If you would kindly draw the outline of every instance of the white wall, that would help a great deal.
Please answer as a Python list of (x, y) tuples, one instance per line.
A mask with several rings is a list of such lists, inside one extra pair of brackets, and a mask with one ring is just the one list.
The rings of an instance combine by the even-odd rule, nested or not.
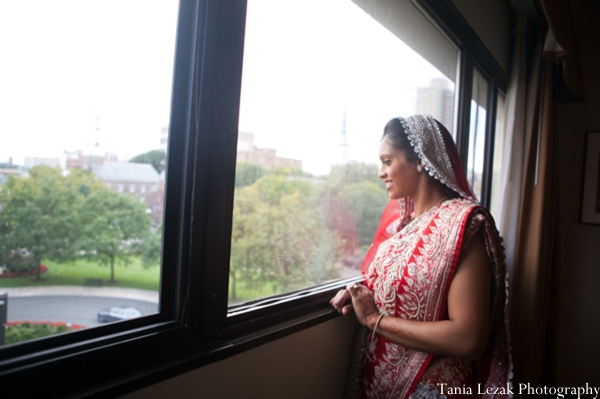
[(477, 34), (480, 39), (498, 62), (505, 72), (509, 72), (512, 41), (512, 32), (510, 11), (505, 0), (452, 0), (455, 5)]
[(238, 399), (243, 398), (272, 399), (307, 399), (328, 399), (343, 398), (347, 372), (358, 324), (354, 318), (338, 318), (266, 344), (222, 361), (200, 368), (121, 397), (121, 399), (198, 398)]

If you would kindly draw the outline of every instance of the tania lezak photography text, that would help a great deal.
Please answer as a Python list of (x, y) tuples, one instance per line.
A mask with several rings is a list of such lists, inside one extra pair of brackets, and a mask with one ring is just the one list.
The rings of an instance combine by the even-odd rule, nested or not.
[(520, 383), (514, 386), (510, 383), (505, 386), (497, 387), (486, 387), (479, 384), (475, 387), (464, 386), (458, 387), (453, 387), (441, 382), (438, 386), (442, 394), (450, 396), (455, 394), (460, 395), (485, 394), (512, 395), (532, 395), (545, 396), (550, 395), (559, 398), (565, 398), (567, 394), (571, 397), (577, 396), (577, 399), (588, 398), (597, 399), (600, 394), (600, 387), (596, 387), (590, 386), (587, 382), (584, 386), (574, 387), (550, 387), (546, 386), (540, 387), (535, 387), (528, 383)]

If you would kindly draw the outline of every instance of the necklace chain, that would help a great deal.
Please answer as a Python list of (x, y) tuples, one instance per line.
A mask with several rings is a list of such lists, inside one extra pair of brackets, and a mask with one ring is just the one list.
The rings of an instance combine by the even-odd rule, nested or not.
[(435, 207), (443, 202), (447, 199), (449, 198), (446, 196), (444, 196), (444, 197), (430, 208), (431, 209)]

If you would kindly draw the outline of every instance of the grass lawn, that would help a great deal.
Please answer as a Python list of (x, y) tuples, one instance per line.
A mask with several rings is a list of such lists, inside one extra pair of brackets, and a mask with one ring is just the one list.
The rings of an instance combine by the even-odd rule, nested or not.
[(110, 266), (86, 260), (81, 260), (71, 263), (61, 263), (45, 260), (41, 262), (48, 267), (48, 271), (41, 275), (42, 281), (36, 282), (32, 276), (16, 278), (0, 278), (0, 287), (52, 286), (63, 285), (74, 285), (83, 286), (86, 279), (90, 278), (103, 279), (103, 286), (110, 286), (128, 288), (133, 288), (158, 291), (160, 276), (160, 270), (159, 266), (143, 269), (140, 258), (134, 258), (126, 265), (118, 262), (115, 267), (115, 278), (119, 283), (110, 284), (107, 282), (110, 278)]
[(231, 298), (232, 288), (231, 280), (229, 286), (229, 293), (228, 304), (233, 305), (256, 299), (268, 297), (276, 294), (281, 293), (274, 283), (256, 284), (248, 284), (243, 281), (238, 281), (235, 288), (236, 298)]

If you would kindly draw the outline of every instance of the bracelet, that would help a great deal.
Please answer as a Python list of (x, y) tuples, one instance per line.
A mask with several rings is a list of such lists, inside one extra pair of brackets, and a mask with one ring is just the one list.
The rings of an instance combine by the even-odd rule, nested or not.
[(384, 314), (380, 314), (380, 315), (376, 323), (371, 336), (371, 342), (374, 339), (376, 331), (379, 325), (381, 320), (384, 316)]

